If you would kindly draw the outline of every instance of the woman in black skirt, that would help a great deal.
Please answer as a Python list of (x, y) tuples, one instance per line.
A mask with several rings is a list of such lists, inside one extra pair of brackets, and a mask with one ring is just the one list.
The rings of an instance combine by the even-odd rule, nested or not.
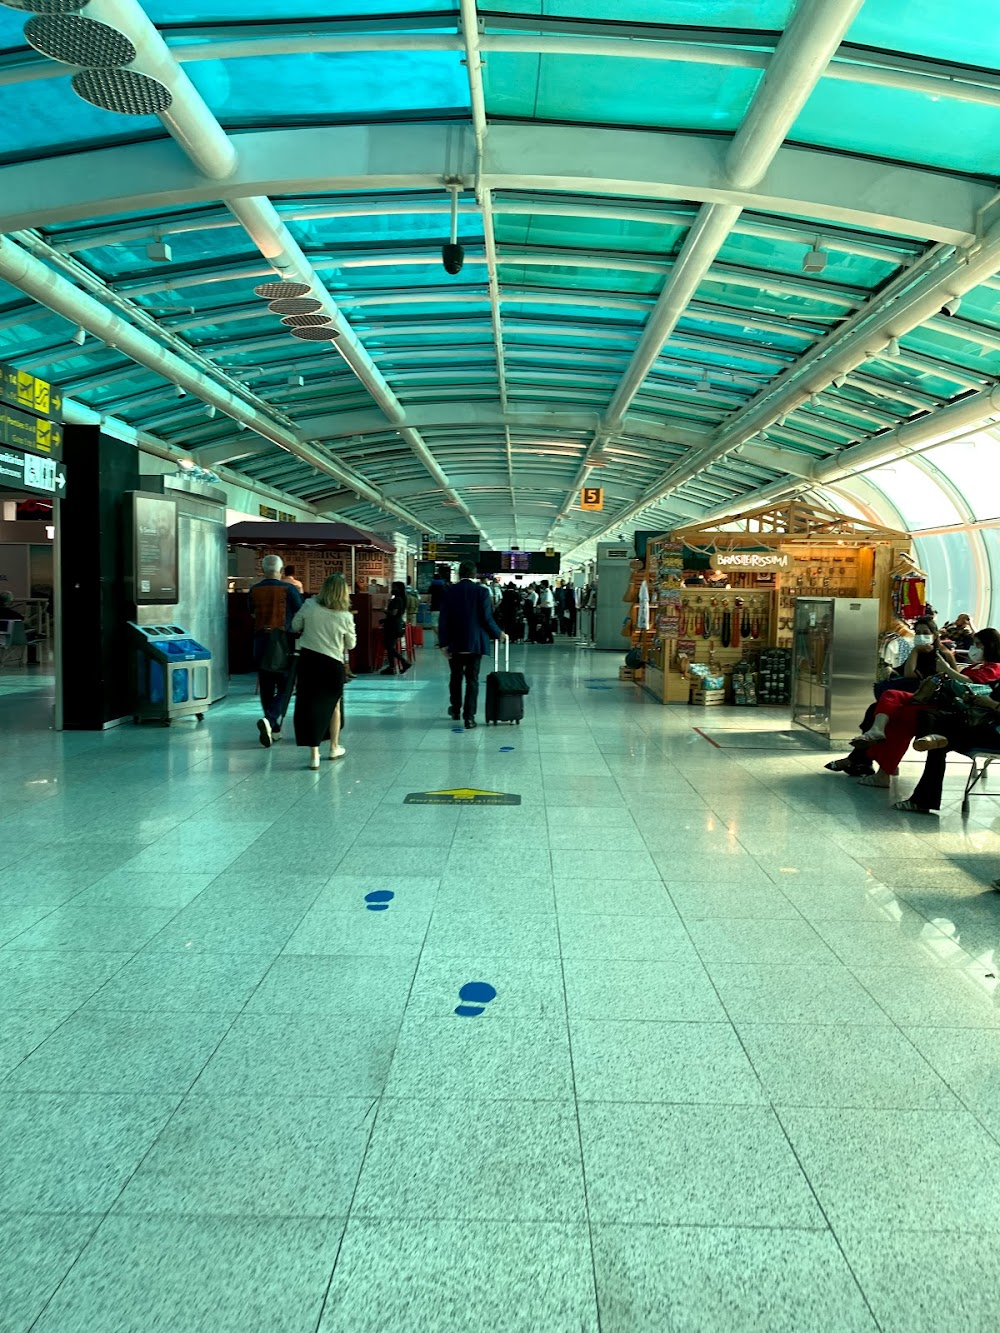
[(397, 663), (400, 674), (404, 674), (412, 665), (399, 650), (399, 643), (405, 633), (406, 617), (406, 594), (405, 585), (400, 581), (392, 582), (391, 593), (386, 608), (383, 623), (383, 631), (386, 660), (386, 665), (381, 674), (395, 674)]
[(329, 760), (344, 757), (345, 749), (339, 744), (343, 715), (342, 700), (348, 654), (356, 645), (356, 632), (347, 583), (342, 574), (335, 574), (326, 579), (318, 595), (308, 600), (293, 618), (292, 630), (300, 634), (294, 723), (296, 743), (310, 749), (310, 769), (319, 769), (321, 743), (328, 736), (330, 743)]

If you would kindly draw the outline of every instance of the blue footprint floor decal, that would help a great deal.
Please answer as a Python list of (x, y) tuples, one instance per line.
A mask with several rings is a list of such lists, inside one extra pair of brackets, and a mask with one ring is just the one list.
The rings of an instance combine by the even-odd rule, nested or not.
[(497, 992), (489, 983), (481, 982), (470, 982), (463, 985), (459, 991), (459, 997), (463, 1002), (454, 1011), (456, 1015), (464, 1017), (475, 1017), (482, 1014), (486, 1005), (496, 997)]
[(384, 890), (374, 891), (365, 895), (365, 902), (368, 911), (387, 911), (390, 902), (395, 896), (392, 891)]

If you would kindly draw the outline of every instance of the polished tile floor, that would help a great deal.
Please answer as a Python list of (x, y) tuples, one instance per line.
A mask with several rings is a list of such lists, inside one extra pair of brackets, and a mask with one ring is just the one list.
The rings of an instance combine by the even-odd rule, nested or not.
[[(978, 797), (965, 824), (958, 813), (959, 772), (940, 820), (896, 815), (887, 795), (822, 771), (823, 757), (769, 710), (661, 708), (615, 678), (619, 659), (563, 644), (526, 655), (533, 689), (521, 728), (457, 733), (445, 717), (441, 661), (429, 652), (406, 680), (362, 679), (350, 686), (345, 760), (312, 774), (288, 740), (266, 752), (257, 745), (253, 697), (237, 692), (203, 724), (59, 736), (48, 730), (45, 691), (29, 675), (0, 682), (0, 1310), (1, 1333), (645, 1333), (991, 1330), (1000, 1314), (1000, 900), (987, 886), (1000, 871), (1000, 806)], [(404, 805), (407, 793), (454, 786), (519, 793), (518, 808)]]

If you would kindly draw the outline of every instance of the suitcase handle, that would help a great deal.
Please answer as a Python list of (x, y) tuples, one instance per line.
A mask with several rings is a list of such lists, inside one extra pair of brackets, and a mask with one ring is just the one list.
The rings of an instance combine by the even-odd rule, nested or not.
[[(496, 671), (499, 671), (500, 647), (500, 639), (494, 639), (494, 666)], [(509, 655), (510, 651), (509, 638), (504, 638), (504, 655), (505, 663), (504, 667), (505, 671), (509, 671)]]

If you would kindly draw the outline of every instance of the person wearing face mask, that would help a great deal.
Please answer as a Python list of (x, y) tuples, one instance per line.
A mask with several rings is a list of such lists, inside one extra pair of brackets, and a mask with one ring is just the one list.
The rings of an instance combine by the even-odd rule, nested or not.
[[(864, 748), (869, 759), (878, 764), (878, 772), (862, 775), (858, 785), (887, 788), (911, 742), (918, 736), (931, 699), (942, 681), (952, 680), (966, 687), (970, 685), (990, 686), (1000, 682), (1000, 634), (993, 628), (978, 631), (969, 650), (969, 666), (958, 669), (949, 650), (942, 648), (938, 651), (936, 676), (923, 682), (914, 694), (891, 690), (884, 692), (878, 703), (872, 725), (853, 743), (859, 748)], [(938, 729), (930, 732), (948, 744)]]
[[(908, 640), (909, 652), (895, 674), (887, 680), (874, 683), (873, 687), (874, 701), (869, 707), (861, 721), (859, 730), (862, 735), (872, 727), (880, 700), (885, 693), (892, 691), (911, 694), (917, 690), (922, 681), (935, 675), (940, 645), (938, 628), (933, 619), (921, 618), (914, 623), (913, 636)], [(852, 777), (861, 777), (874, 773), (875, 767), (864, 748), (855, 748), (850, 755), (823, 765), (828, 771), (844, 773)]]

